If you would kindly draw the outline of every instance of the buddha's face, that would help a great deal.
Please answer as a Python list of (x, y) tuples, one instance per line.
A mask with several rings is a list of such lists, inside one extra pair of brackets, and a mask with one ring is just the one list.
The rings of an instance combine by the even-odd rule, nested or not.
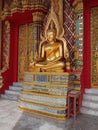
[(50, 31), (47, 33), (47, 38), (49, 42), (51, 42), (55, 40), (56, 34), (54, 32)]

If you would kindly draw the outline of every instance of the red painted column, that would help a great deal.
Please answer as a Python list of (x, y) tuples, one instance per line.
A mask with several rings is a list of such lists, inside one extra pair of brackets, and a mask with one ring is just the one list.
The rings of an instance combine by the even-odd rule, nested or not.
[(17, 81), (17, 73), (18, 59), (18, 25), (15, 23), (10, 23), (10, 63), (9, 61), (10, 65), (9, 69), (10, 77), (9, 77), (11, 81), (10, 84), (10, 85), (15, 81)]
[(83, 72), (81, 76), (81, 83), (82, 87), (81, 88), (81, 92), (83, 93), (85, 88), (91, 88), (91, 29), (90, 31), (91, 27), (91, 22), (90, 24), (91, 19), (91, 15), (90, 11), (91, 13), (91, 8), (94, 7), (98, 6), (98, 0), (92, 0), (94, 1), (90, 0), (83, 0), (84, 8), (84, 50), (83, 65)]
[(11, 59), (10, 60), (11, 64), (12, 68), (11, 66), (12, 70), (11, 74), (12, 80), (12, 82), (16, 82), (17, 81), (18, 69), (18, 30), (19, 32), (18, 28), (19, 29), (17, 24), (13, 23), (11, 23), (11, 49), (10, 53)]
[(98, 0), (92, 0), (94, 1), (90, 0), (83, 0), (84, 6), (84, 51), (83, 66), (83, 72), (81, 78), (82, 87), (82, 91), (86, 88), (90, 88), (91, 86), (91, 29), (90, 31), (91, 27), (90, 27), (91, 25), (90, 20), (91, 22), (91, 15), (90, 11), (91, 13), (91, 8), (94, 7), (98, 6)]
[(83, 11), (84, 25), (84, 41), (83, 46), (84, 44), (83, 51), (83, 69), (81, 75), (81, 106), (82, 104), (83, 95), (85, 88), (90, 88), (91, 86), (91, 51), (90, 44), (91, 46), (90, 39), (90, 0), (83, 0)]
[(91, 86), (91, 81), (90, 77), (91, 73), (91, 63), (90, 65), (91, 61), (91, 53), (90, 49), (91, 51), (90, 47), (90, 43), (91, 45), (90, 40), (90, 0), (86, 0), (86, 3), (85, 0), (84, 1), (84, 10), (83, 14), (84, 18), (84, 50), (83, 65), (83, 71), (81, 79), (82, 81), (82, 89), (86, 88), (90, 88), (91, 87), (90, 84)]
[(90, 0), (90, 7), (94, 7), (98, 6), (98, 0)]
[(2, 88), (0, 89), (0, 93), (4, 93), (5, 89), (8, 89), (10, 84), (11, 86), (13, 82), (17, 81), (17, 77), (18, 69), (17, 70), (18, 64), (18, 25), (14, 23), (10, 23), (10, 49), (9, 64), (9, 69), (8, 67), (7, 71), (6, 71), (2, 74), (4, 81), (3, 79), (3, 84), (4, 84)]

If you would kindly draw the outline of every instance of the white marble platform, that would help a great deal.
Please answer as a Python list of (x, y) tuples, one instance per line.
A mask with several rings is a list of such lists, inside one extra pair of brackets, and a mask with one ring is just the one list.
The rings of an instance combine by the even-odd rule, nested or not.
[(89, 108), (98, 110), (98, 102), (87, 100), (83, 100), (82, 105), (83, 106)]
[(24, 112), (18, 110), (18, 102), (14, 101), (4, 100), (0, 100), (0, 130), (98, 130), (98, 117), (94, 116), (92, 116), (81, 114), (78, 116), (77, 117), (77, 118), (74, 122), (73, 118), (69, 118), (69, 119), (63, 122), (59, 121), (55, 121), (55, 120), (49, 118), (45, 118), (38, 116), (32, 115), (28, 113), (24, 113)]
[(92, 89), (85, 89), (85, 93), (89, 94), (93, 94), (98, 95), (98, 89), (94, 89), (90, 88)]
[(14, 82), (12, 86), (11, 87), (10, 85), (8, 90), (5, 90), (5, 94), (1, 94), (1, 98), (4, 99), (14, 100), (17, 101), (19, 99), (20, 95), (20, 90), (22, 90), (22, 84), (18, 82)]
[(85, 89), (85, 94), (84, 92), (83, 98), (81, 112), (82, 113), (91, 115), (98, 116), (98, 89)]
[(91, 115), (98, 116), (98, 110), (89, 108), (83, 106), (81, 109), (81, 113), (87, 114)]
[(97, 101), (98, 103), (98, 95), (92, 94), (84, 94), (83, 97), (84, 100)]
[(9, 86), (9, 90), (14, 91), (20, 91), (22, 88), (18, 86)]

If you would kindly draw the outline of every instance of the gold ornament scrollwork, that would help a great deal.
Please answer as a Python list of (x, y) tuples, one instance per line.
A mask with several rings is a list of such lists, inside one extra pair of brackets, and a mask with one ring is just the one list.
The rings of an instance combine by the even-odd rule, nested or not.
[(2, 44), (1, 46), (2, 42), (1, 44), (2, 38), (2, 22), (1, 17), (2, 5), (2, 1), (0, 1), (0, 88), (2, 88), (3, 84), (3, 79), (2, 75), (1, 75), (3, 71), (1, 69), (1, 48)]
[(23, 80), (23, 77), (24, 71), (28, 71), (29, 67), (29, 64), (31, 60), (33, 55), (32, 52), (32, 33), (33, 29), (32, 28), (32, 24), (28, 24), (24, 25), (21, 25), (19, 28), (19, 46), (18, 51), (19, 49), (18, 58), (18, 80), (21, 81)]
[(2, 19), (5, 19), (6, 16), (10, 16), (17, 12), (22, 12), (26, 10), (37, 10), (38, 9), (39, 10), (40, 9), (44, 11), (45, 13), (47, 9), (48, 11), (48, 7), (49, 7), (47, 3), (50, 3), (48, 1), (44, 0), (11, 0), (10, 2), (7, 0), (4, 2), (4, 7), (2, 13)]
[(7, 70), (9, 68), (9, 64), (10, 50), (10, 23), (7, 21), (5, 21), (4, 30), (3, 43), (3, 66), (2, 70), (3, 72)]
[(73, 48), (73, 51), (74, 55), (73, 53), (74, 57), (73, 56), (74, 60), (73, 70), (76, 71), (82, 72), (83, 64), (83, 1), (81, 0), (74, 0), (73, 5), (75, 13), (76, 27), (75, 40), (75, 44)]
[(2, 39), (1, 41), (2, 36), (1, 38), (2, 34), (2, 22), (1, 17), (2, 5), (2, 1), (0, 1), (0, 70), (1, 68), (1, 43)]
[(91, 9), (91, 79), (92, 85), (91, 83), (92, 87), (98, 88), (98, 7), (95, 7)]

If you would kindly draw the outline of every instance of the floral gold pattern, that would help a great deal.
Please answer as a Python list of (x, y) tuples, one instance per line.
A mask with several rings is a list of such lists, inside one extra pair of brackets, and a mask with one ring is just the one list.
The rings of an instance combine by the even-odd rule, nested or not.
[(91, 83), (92, 87), (97, 88), (98, 88), (98, 7), (95, 7), (91, 9)]

